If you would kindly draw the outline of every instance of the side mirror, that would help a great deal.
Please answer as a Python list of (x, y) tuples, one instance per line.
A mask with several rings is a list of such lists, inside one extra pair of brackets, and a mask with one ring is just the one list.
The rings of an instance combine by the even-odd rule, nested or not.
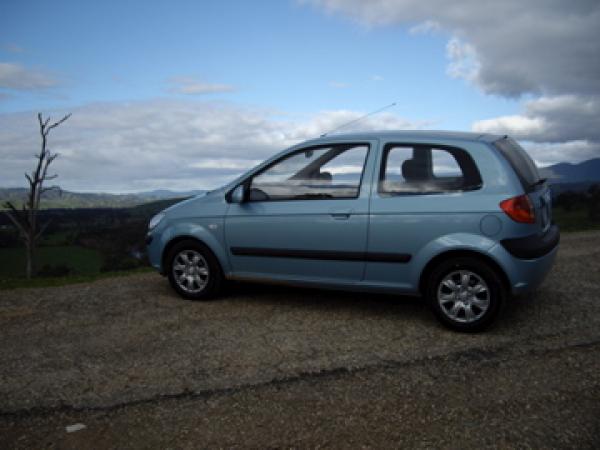
[(236, 187), (231, 193), (230, 198), (232, 203), (243, 203), (245, 199), (245, 186), (242, 184)]

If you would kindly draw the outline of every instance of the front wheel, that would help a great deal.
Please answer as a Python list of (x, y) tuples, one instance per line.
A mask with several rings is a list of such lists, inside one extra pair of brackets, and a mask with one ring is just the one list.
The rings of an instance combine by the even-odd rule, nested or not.
[(495, 270), (482, 260), (470, 257), (459, 257), (444, 261), (432, 271), (427, 284), (426, 297), (436, 317), (445, 325), (453, 330), (470, 332), (481, 331), (491, 324), (497, 316), (506, 295), (506, 290), (501, 279)]
[(212, 252), (204, 245), (198, 241), (190, 240), (186, 240), (176, 244), (169, 252), (166, 259), (167, 265), (168, 277), (171, 285), (179, 295), (187, 299), (196, 300), (206, 300), (214, 297), (218, 294), (222, 281), (222, 274), (220, 266)]

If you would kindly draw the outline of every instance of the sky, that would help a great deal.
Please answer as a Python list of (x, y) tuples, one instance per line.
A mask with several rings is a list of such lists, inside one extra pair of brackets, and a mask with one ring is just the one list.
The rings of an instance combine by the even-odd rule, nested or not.
[(596, 0), (505, 0), (499, 3), (474, 0), (397, 0), (131, 1), (105, 2), (2, 0), (0, 10), (0, 186), (25, 187), (24, 173), (34, 166), (33, 154), (39, 149), (37, 112), (57, 119), (70, 112), (73, 117), (52, 132), (49, 146), (60, 155), (52, 165), (59, 177), (52, 181), (67, 190), (98, 192), (131, 192), (158, 189), (208, 189), (217, 187), (280, 150), (395, 102), (395, 106), (361, 121), (347, 130), (398, 129), (441, 129), (510, 134), (520, 140), (539, 165), (583, 161), (600, 155), (600, 3)]

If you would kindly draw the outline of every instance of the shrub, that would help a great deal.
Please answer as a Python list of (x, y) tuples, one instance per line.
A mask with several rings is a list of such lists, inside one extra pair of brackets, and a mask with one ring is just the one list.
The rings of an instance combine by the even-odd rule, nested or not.
[(68, 276), (73, 273), (73, 269), (64, 264), (59, 264), (53, 265), (45, 264), (42, 268), (37, 271), (39, 276), (50, 277), (59, 277)]

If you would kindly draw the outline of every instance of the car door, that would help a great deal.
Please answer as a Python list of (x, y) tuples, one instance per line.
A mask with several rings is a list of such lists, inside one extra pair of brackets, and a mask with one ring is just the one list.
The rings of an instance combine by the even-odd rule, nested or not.
[(369, 167), (369, 149), (374, 148), (374, 142), (340, 142), (298, 149), (273, 162), (244, 182), (247, 191), (245, 201), (230, 204), (225, 221), (225, 232), (233, 274), (239, 278), (258, 278), (335, 282), (358, 282), (363, 276), (368, 224), (369, 188), (363, 186)]
[(378, 163), (377, 180), (373, 180), (368, 244), (368, 254), (389, 253), (388, 261), (369, 260), (365, 272), (365, 282), (412, 292), (417, 291), (421, 251), (434, 240), (457, 233), (480, 234), (480, 212), (486, 203), (478, 191), (482, 184), (481, 177), (473, 160), (463, 148), (431, 143), (413, 143), (391, 142), (385, 144)]

